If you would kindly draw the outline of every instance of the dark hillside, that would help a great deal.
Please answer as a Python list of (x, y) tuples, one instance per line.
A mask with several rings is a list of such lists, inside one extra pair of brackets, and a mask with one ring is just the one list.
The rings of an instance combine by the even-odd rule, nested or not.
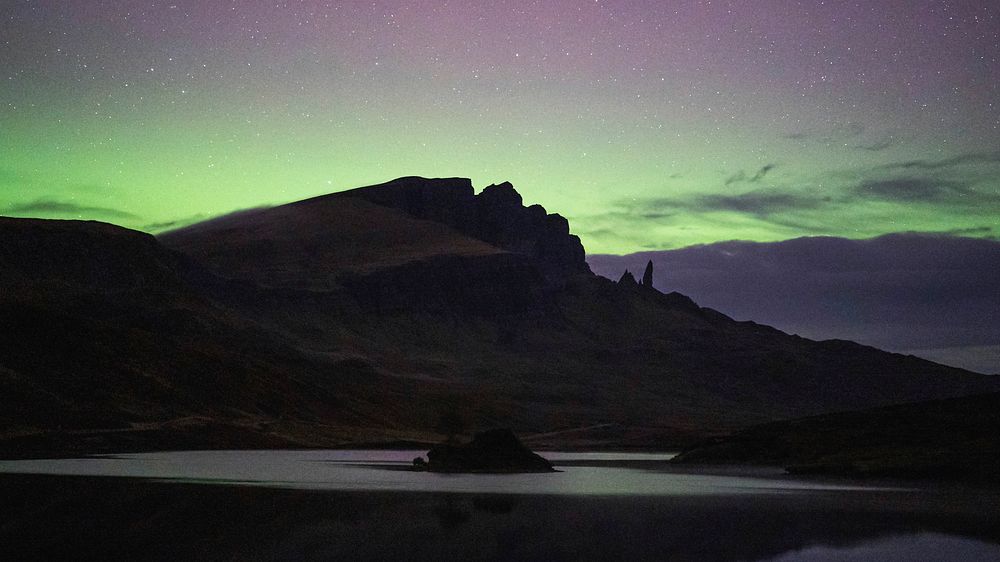
[(627, 276), (619, 284), (588, 272), (581, 245), (562, 219), (537, 206), (525, 207), (510, 184), (492, 186), (475, 196), (468, 180), (406, 179), (277, 207), (234, 214), (154, 237), (101, 223), (0, 219), (0, 395), (3, 449), (10, 455), (51, 447), (84, 450), (169, 446), (323, 445), (396, 440), (436, 441), (442, 418), (461, 420), (465, 431), (499, 425), (513, 428), (534, 446), (669, 447), (778, 419), (998, 390), (1000, 380), (843, 341), (814, 342), (750, 322), (737, 322), (676, 293), (664, 294)]

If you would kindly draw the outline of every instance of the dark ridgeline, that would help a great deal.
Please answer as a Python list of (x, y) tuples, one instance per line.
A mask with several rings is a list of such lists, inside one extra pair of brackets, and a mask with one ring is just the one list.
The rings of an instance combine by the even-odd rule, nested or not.
[(0, 219), (0, 334), (0, 397), (1, 451), (7, 456), (73, 449), (86, 451), (192, 447), (317, 446), (401, 439), (434, 443), (441, 405), (454, 405), (471, 428), (509, 426), (533, 446), (669, 447), (771, 420), (999, 390), (1000, 380), (843, 341), (814, 342), (700, 307), (684, 295), (653, 290), (649, 265), (639, 285), (629, 272), (617, 283), (590, 273), (578, 238), (570, 234), (565, 220), (536, 205), (526, 207), (510, 184), (492, 185), (476, 196), (468, 179), (405, 179), (266, 209), (254, 209), (198, 224), (157, 237), (93, 222)]
[[(918, 349), (949, 348), (960, 344), (989, 346), (1000, 341), (1000, 321), (986, 311), (1000, 310), (1000, 241), (926, 233), (899, 233), (863, 240), (813, 236), (775, 242), (728, 241), (669, 250), (641, 252), (624, 256), (588, 254), (588, 262), (595, 274), (617, 278), (626, 267), (634, 272), (652, 260), (658, 286), (680, 291), (703, 305), (725, 311), (729, 315), (793, 330), (809, 338), (824, 334), (855, 334), (877, 348)], [(956, 351), (925, 358), (948, 357), (958, 366), (984, 373), (1000, 372), (1000, 365), (985, 352), (977, 356)]]

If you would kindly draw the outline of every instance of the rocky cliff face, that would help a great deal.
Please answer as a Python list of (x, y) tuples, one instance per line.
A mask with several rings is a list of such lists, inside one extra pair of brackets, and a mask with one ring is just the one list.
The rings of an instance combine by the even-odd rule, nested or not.
[(571, 235), (565, 218), (548, 214), (539, 206), (524, 207), (520, 196), (509, 183), (487, 188), (477, 197), (469, 179), (402, 178), (388, 183), (320, 197), (271, 208), (249, 210), (162, 235), (159, 240), (225, 278), (250, 283), (261, 288), (341, 294), (369, 314), (416, 312), (455, 313), (480, 317), (537, 317), (554, 309), (552, 293), (577, 274), (591, 275), (579, 239)]
[(402, 210), (415, 217), (445, 224), (472, 238), (486, 242), (503, 250), (529, 257), (539, 270), (548, 285), (561, 287), (572, 275), (592, 273), (585, 260), (585, 252), (579, 237), (570, 234), (568, 220), (557, 214), (550, 214), (540, 205), (524, 206), (521, 196), (509, 182), (487, 186), (480, 194), (475, 195), (471, 180), (461, 178), (437, 179), (406, 177), (379, 185), (339, 193), (334, 196), (360, 198), (384, 206)]
[(340, 283), (356, 304), (369, 312), (379, 314), (397, 314), (407, 312), (457, 313), (473, 316), (491, 318), (515, 316), (536, 316), (552, 310), (554, 305), (537, 268), (522, 256), (502, 253), (482, 256), (436, 256), (381, 270), (365, 275), (344, 275), (340, 277)]

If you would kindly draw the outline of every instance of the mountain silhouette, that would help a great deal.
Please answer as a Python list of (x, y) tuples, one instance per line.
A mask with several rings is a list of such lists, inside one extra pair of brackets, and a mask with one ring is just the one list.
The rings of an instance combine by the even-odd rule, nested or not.
[(493, 185), (476, 195), (469, 180), (408, 178), (278, 206), (239, 212), (154, 237), (103, 223), (0, 218), (0, 318), (0, 363), (0, 423), (10, 429), (0, 436), (0, 452), (9, 455), (178, 447), (325, 446), (395, 441), (437, 442), (442, 418), (466, 428), (511, 427), (531, 446), (624, 447), (674, 447), (767, 421), (1000, 390), (1000, 380), (845, 341), (812, 341), (751, 322), (737, 322), (680, 294), (654, 290), (650, 267), (640, 284), (630, 275), (618, 283), (592, 273), (566, 220), (536, 205), (526, 207), (511, 184)]

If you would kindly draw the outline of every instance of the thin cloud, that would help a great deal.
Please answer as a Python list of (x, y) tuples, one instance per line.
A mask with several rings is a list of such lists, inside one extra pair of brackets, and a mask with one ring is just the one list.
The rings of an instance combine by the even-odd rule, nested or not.
[(1000, 151), (984, 152), (967, 153), (943, 159), (936, 160), (920, 159), (888, 164), (881, 167), (882, 169), (925, 170), (937, 170), (949, 168), (966, 164), (1000, 164)]
[(678, 208), (669, 199), (645, 199), (631, 200), (616, 203), (616, 209), (600, 213), (587, 215), (579, 215), (567, 217), (571, 224), (603, 222), (633, 221), (637, 219), (655, 220), (664, 220), (678, 216)]
[(861, 144), (855, 145), (855, 148), (870, 152), (880, 152), (897, 145), (901, 142), (897, 139), (891, 137), (883, 140), (865, 144)]
[(246, 217), (252, 216), (270, 208), (269, 206), (259, 206), (235, 211), (205, 219), (205, 215), (196, 215), (189, 217), (161, 223), (155, 223), (145, 226), (144, 230), (157, 231), (157, 236), (169, 236), (173, 230), (188, 226), (192, 229), (211, 229), (220, 225), (224, 225), (227, 221), (236, 220)]
[(956, 197), (963, 197), (973, 193), (967, 185), (956, 182), (918, 178), (899, 178), (895, 179), (864, 181), (855, 190), (858, 195), (896, 201), (939, 201)]
[(628, 209), (627, 214), (631, 216), (655, 216), (660, 215), (669, 216), (679, 211), (700, 212), (729, 211), (763, 217), (781, 212), (814, 209), (832, 201), (829, 197), (819, 197), (786, 191), (774, 190), (758, 190), (734, 195), (713, 194), (709, 195), (699, 195), (688, 198), (677, 198), (663, 197), (647, 199), (631, 200), (620, 204)]
[(967, 183), (963, 182), (925, 178), (904, 177), (892, 179), (864, 181), (853, 191), (861, 197), (878, 199), (887, 201), (937, 203), (967, 206), (990, 205), (1000, 203), (1000, 196), (976, 191)]
[(73, 215), (96, 215), (108, 218), (134, 220), (141, 217), (132, 213), (113, 208), (78, 204), (70, 201), (62, 201), (47, 199), (39, 199), (31, 202), (13, 205), (7, 207), (7, 212), (21, 214), (42, 214)]
[(725, 185), (728, 186), (734, 183), (744, 182), (747, 183), (757, 183), (764, 179), (767, 174), (777, 166), (777, 164), (769, 163), (758, 170), (753, 176), (749, 176), (742, 170), (731, 176), (725, 181)]
[(842, 142), (848, 139), (859, 137), (866, 132), (865, 126), (859, 123), (846, 123), (826, 129), (814, 129), (797, 131), (783, 135), (785, 139), (816, 141), (824, 143), (837, 142)]
[(166, 231), (184, 227), (195, 223), (205, 219), (208, 215), (200, 214), (191, 216), (167, 221), (149, 223), (140, 228), (144, 231), (156, 233), (161, 233)]
[(825, 129), (804, 130), (785, 134), (784, 138), (792, 140), (805, 141), (826, 144), (848, 145), (856, 149), (871, 152), (880, 152), (889, 148), (900, 145), (905, 139), (901, 138), (895, 134), (886, 132), (871, 131), (863, 125), (858, 123), (849, 123)]
[(977, 227), (953, 229), (941, 232), (941, 234), (952, 236), (959, 236), (978, 237), (990, 239), (996, 239), (996, 232), (994, 228), (989, 226), (981, 226)]
[(697, 209), (711, 211), (730, 211), (761, 216), (792, 210), (813, 209), (823, 204), (824, 200), (815, 197), (788, 192), (776, 191), (755, 191), (736, 195), (707, 195), (698, 197), (695, 201), (693, 207)]

